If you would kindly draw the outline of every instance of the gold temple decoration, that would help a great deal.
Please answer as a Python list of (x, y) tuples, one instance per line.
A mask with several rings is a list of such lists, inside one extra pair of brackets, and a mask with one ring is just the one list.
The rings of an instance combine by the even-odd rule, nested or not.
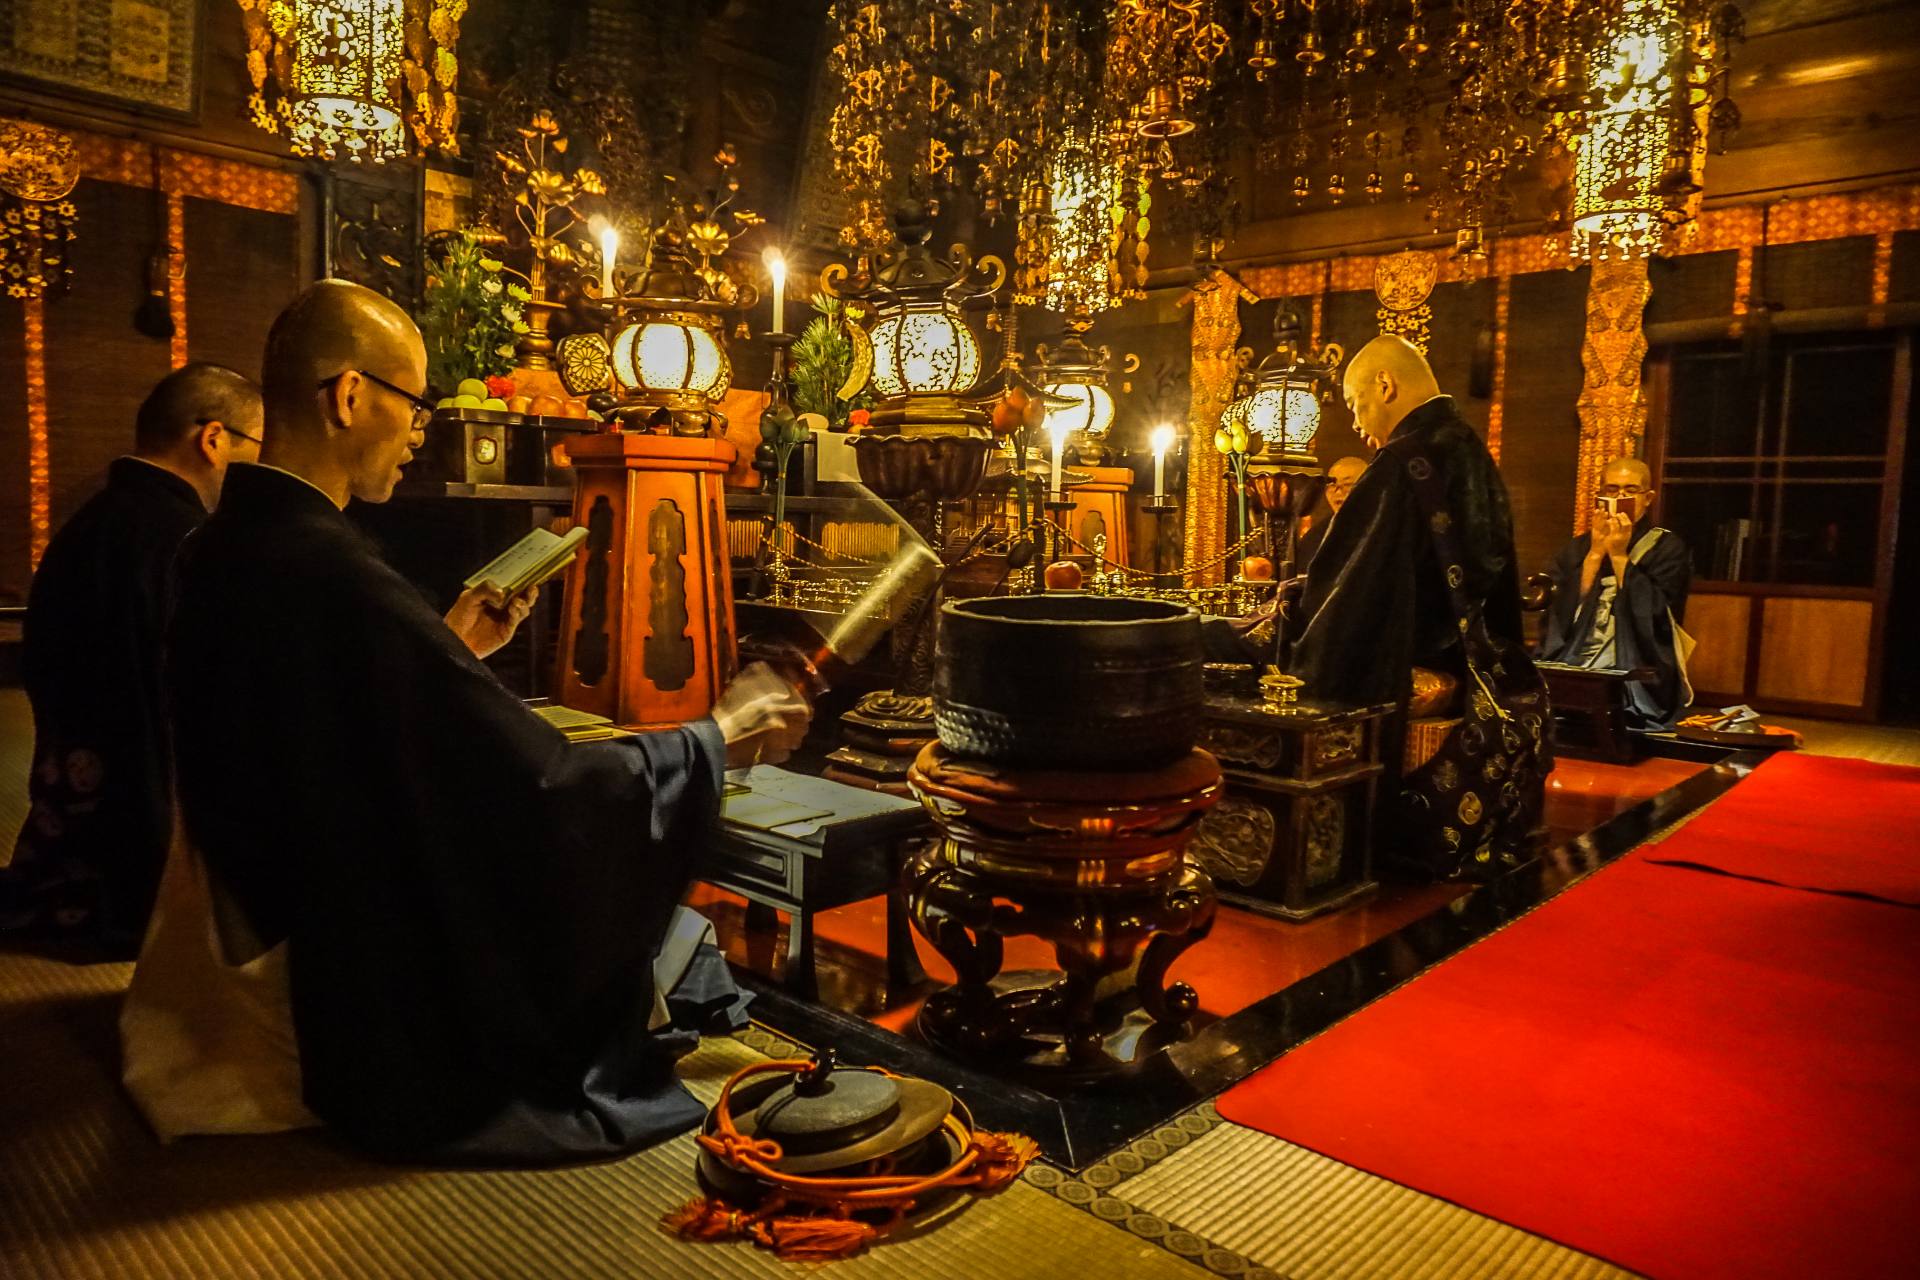
[(1191, 337), (1191, 388), (1189, 405), (1184, 558), (1190, 572), (1199, 573), (1198, 566), (1217, 560), (1226, 550), (1225, 459), (1210, 446), (1221, 416), (1232, 397), (1239, 370), (1236, 347), (1240, 333), (1239, 302), (1258, 300), (1256, 295), (1225, 269), (1215, 265), (1180, 301), (1194, 310)]
[(248, 103), (254, 125), (284, 137), (297, 155), (378, 163), (406, 156), (410, 137), (419, 149), (458, 154), (457, 43), (468, 0), (239, 0), (247, 39), (247, 66), (253, 90)]
[(1607, 462), (1621, 456), (1638, 456), (1648, 414), (1641, 382), (1641, 368), (1648, 348), (1642, 320), (1652, 291), (1645, 257), (1603, 259), (1593, 265), (1588, 294), (1586, 329), (1581, 353), (1585, 379), (1577, 407), (1581, 430), (1574, 517), (1576, 534), (1587, 529), (1600, 474)]
[(1659, 0), (1626, 0), (1596, 56), (1587, 133), (1578, 140), (1572, 220), (1572, 252), (1577, 259), (1604, 259), (1617, 255), (1645, 257), (1659, 244), (1665, 203), (1657, 187), (1675, 134), (1671, 122), (1676, 66), (1684, 46), (1684, 34), (1671, 7)]
[(530, 256), (526, 276), (532, 297), (527, 307), (529, 331), (518, 344), (521, 368), (550, 369), (553, 342), (546, 334), (552, 312), (561, 308), (548, 298), (548, 267), (576, 270), (595, 250), (578, 234), (587, 221), (575, 204), (585, 197), (605, 195), (604, 183), (597, 171), (581, 166), (567, 173), (564, 162), (568, 143), (552, 113), (539, 109), (517, 132), (520, 142), (518, 154), (502, 150), (493, 157), (509, 176), (520, 180), (512, 205)]
[(1378, 259), (1375, 266), (1374, 289), (1380, 304), (1376, 316), (1381, 334), (1398, 334), (1425, 353), (1430, 344), (1432, 312), (1429, 299), (1439, 274), (1438, 259), (1430, 254), (1410, 250)]
[(82, 172), (73, 136), (54, 128), (22, 120), (0, 119), (0, 279), (9, 298), (39, 298), (64, 285), (71, 268), (69, 251), (78, 215), (70, 196)]

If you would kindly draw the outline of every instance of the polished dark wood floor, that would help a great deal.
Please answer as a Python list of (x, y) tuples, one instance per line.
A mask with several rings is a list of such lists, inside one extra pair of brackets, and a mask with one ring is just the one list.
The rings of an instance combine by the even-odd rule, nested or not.
[[(1172, 975), (1193, 985), (1201, 997), (1200, 1025), (1235, 1013), (1451, 904), (1468, 892), (1468, 887), (1384, 885), (1375, 897), (1351, 908), (1298, 924), (1223, 905), (1210, 937), (1180, 958)], [(926, 993), (954, 980), (952, 969), (921, 937), (913, 940), (928, 981), (903, 990), (888, 988), (885, 959), (885, 901), (879, 898), (822, 913), (817, 919), (817, 976), (822, 1004), (897, 1033), (908, 1033)], [(1701, 763), (1653, 758), (1626, 767), (1571, 759), (1561, 761), (1549, 781), (1546, 819), (1555, 844), (1578, 837), (1707, 768)], [(690, 903), (713, 919), (731, 961), (740, 968), (775, 981), (786, 976), (785, 928), (749, 927), (742, 898), (704, 885), (697, 887)], [(1005, 970), (1053, 969), (1052, 948), (1034, 938), (1009, 940)]]

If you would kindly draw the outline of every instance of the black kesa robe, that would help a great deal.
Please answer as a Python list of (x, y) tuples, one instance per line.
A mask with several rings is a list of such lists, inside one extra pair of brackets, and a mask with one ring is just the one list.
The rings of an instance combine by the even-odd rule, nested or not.
[(287, 939), (292, 1010), (308, 1107), (347, 1138), (378, 1153), (407, 1158), (531, 1163), (630, 1150), (691, 1125), (703, 1111), (675, 1080), (667, 1052), (647, 1034), (652, 958), (717, 815), (725, 747), (713, 722), (606, 743), (571, 745), (504, 688), (321, 492), (284, 471), (236, 465), (217, 514), (182, 549), (169, 664), (181, 809), (187, 830), (262, 947)]
[(1628, 567), (1624, 585), (1616, 583), (1611, 559), (1604, 560), (1587, 593), (1580, 593), (1581, 568), (1592, 544), (1590, 532), (1575, 537), (1561, 550), (1550, 573), (1555, 586), (1539, 657), (1551, 661), (1585, 666), (1596, 626), (1602, 624), (1601, 605), (1604, 597), (1612, 625), (1613, 652), (1608, 665), (1619, 668), (1650, 667), (1656, 672), (1654, 681), (1627, 686), (1629, 727), (1644, 730), (1672, 729), (1688, 701), (1674, 639), (1674, 626), (1682, 622), (1693, 569), (1687, 544), (1669, 530), (1656, 530), (1647, 517), (1636, 523), (1628, 552), (1638, 557)]
[(105, 487), (80, 507), (52, 540), (31, 586), (22, 664), (36, 732), (30, 812), (0, 890), (0, 911), (9, 926), (78, 935), (100, 943), (111, 953), (130, 955), (138, 948), (152, 908), (171, 829), (170, 770), (160, 687), (161, 653), (169, 574), (180, 543), (208, 514), (190, 483), (156, 464), (127, 456), (110, 464)]
[(1437, 397), (1407, 415), (1357, 482), (1316, 550), (1292, 633), (1296, 637), (1288, 669), (1304, 681), (1303, 697), (1354, 704), (1405, 703), (1415, 665), (1466, 679), (1465, 659), (1441, 563), (1402, 456), (1414, 450), (1432, 459), (1445, 481), (1446, 509), (1464, 573), (1463, 588), (1472, 605), (1482, 611), (1493, 640), (1521, 646), (1521, 612), (1510, 508), (1506, 488), (1486, 447), (1446, 397)]

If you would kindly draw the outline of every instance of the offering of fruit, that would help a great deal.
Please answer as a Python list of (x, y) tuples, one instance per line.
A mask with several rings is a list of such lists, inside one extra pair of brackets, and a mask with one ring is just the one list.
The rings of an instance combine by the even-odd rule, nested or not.
[(1047, 590), (1070, 591), (1078, 591), (1083, 587), (1084, 573), (1077, 563), (1063, 560), (1051, 563), (1045, 568), (1043, 579)]
[(1001, 398), (992, 411), (991, 428), (994, 436), (1002, 438), (1012, 435), (1023, 425), (1031, 399), (1024, 390), (1014, 386)]
[(589, 416), (589, 411), (586, 401), (580, 398), (571, 398), (564, 401), (562, 415), (569, 418), (585, 419)]
[(545, 416), (558, 417), (564, 415), (564, 404), (559, 398), (549, 394), (540, 394), (532, 397), (527, 412), (535, 416)]
[(475, 378), (468, 378), (461, 381), (456, 389), (456, 400), (465, 397), (472, 397), (476, 403), (484, 401), (491, 393), (483, 380)]
[(481, 408), (505, 412), (508, 408), (508, 402), (496, 396), (488, 398), (482, 402)]
[(1275, 576), (1275, 566), (1271, 559), (1260, 555), (1244, 558), (1241, 564), (1241, 574), (1244, 579), (1251, 581), (1271, 581)]
[(528, 414), (534, 397), (523, 394), (517, 394), (508, 398), (506, 402), (508, 411), (519, 414)]
[(453, 396), (446, 396), (437, 401), (436, 408), (441, 409), (451, 408), (455, 405), (456, 398)]
[(483, 399), (473, 394), (464, 392), (453, 398), (453, 406), (459, 408), (483, 408)]

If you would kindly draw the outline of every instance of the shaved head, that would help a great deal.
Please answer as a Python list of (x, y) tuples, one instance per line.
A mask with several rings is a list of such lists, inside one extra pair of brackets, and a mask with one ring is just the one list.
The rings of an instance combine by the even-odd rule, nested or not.
[(235, 370), (205, 361), (186, 364), (163, 377), (141, 404), (135, 420), (135, 448), (142, 455), (171, 453), (182, 446), (209, 424), (223, 424), (250, 435), (258, 436), (262, 413), (260, 388)]
[(368, 501), (386, 501), (419, 439), (416, 406), (408, 397), (423, 397), (426, 391), (425, 350), (419, 331), (403, 308), (372, 290), (345, 281), (326, 280), (307, 287), (282, 311), (269, 332), (262, 368), (269, 444), (261, 460), (307, 478), (343, 505), (349, 495)]
[(1608, 514), (1621, 513), (1636, 522), (1651, 510), (1654, 491), (1651, 470), (1644, 461), (1631, 457), (1621, 457), (1608, 462), (1602, 470), (1596, 493), (1596, 506)]
[(1343, 394), (1354, 415), (1356, 429), (1375, 449), (1382, 445), (1405, 416), (1439, 393), (1439, 387), (1425, 356), (1414, 346), (1398, 335), (1383, 335), (1367, 343), (1353, 356), (1343, 377)]
[(1368, 460), (1348, 455), (1337, 460), (1327, 468), (1327, 486), (1325, 492), (1329, 507), (1335, 512), (1339, 510), (1350, 493), (1353, 486), (1368, 467)]

